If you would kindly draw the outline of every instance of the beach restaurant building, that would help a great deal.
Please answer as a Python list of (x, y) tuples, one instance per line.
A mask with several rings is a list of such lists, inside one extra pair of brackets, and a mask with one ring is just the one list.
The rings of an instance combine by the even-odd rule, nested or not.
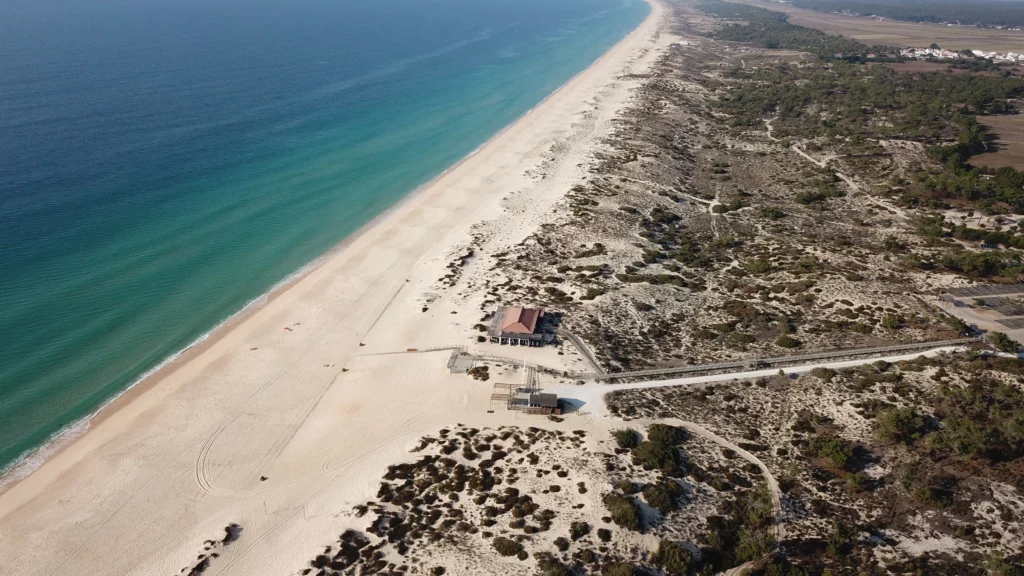
[(527, 414), (550, 415), (560, 415), (562, 411), (561, 403), (556, 394), (548, 393), (533, 393), (529, 395), (528, 406), (526, 410)]
[(507, 409), (521, 411), (533, 415), (561, 415), (563, 412), (563, 401), (555, 394), (520, 390), (515, 394), (510, 396), (507, 403)]
[(544, 308), (504, 307), (498, 310), (489, 332), (491, 342), (502, 344), (529, 346), (542, 346), (545, 340), (543, 334), (539, 332), (538, 328), (544, 316)]

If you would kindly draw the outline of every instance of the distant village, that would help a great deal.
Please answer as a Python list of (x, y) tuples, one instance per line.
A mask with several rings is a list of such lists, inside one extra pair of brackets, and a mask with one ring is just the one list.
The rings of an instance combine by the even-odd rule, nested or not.
[(910, 48), (899, 51), (901, 57), (913, 59), (957, 59), (978, 58), (989, 59), (995, 62), (1007, 62), (1018, 63), (1024, 56), (1024, 54), (1013, 52), (1008, 52), (1005, 54), (1000, 54), (996, 52), (988, 52), (981, 50), (968, 50), (956, 51), (934, 47), (928, 48)]

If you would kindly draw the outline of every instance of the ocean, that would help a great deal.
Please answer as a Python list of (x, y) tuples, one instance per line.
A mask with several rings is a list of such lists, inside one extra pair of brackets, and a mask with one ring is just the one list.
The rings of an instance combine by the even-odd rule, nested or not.
[(6, 0), (0, 4), (0, 471), (73, 428), (123, 391), (410, 193), (450, 167), (590, 64), (643, 20), (650, 9), (643, 0)]

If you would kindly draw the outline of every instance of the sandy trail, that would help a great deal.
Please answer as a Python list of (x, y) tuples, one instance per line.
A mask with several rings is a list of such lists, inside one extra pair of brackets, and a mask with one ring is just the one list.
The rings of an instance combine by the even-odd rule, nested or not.
[[(518, 413), (488, 412), (492, 384), (446, 375), (447, 351), (375, 356), (372, 352), (465, 345), (473, 341), (484, 293), (473, 289), (489, 271), (489, 255), (515, 245), (529, 235), (588, 168), (640, 80), (632, 75), (645, 71), (669, 41), (661, 34), (665, 10), (654, 0), (651, 14), (637, 29), (586, 70), (474, 154), (321, 261), (312, 272), (272, 296), (265, 305), (217, 333), (96, 417), (88, 432), (0, 496), (0, 572), (7, 575), (175, 574), (194, 564), (205, 540), (219, 538), (228, 523), (239, 522), (243, 533), (205, 572), (210, 575), (293, 574), (354, 521), (345, 515), (353, 505), (372, 498), (386, 464), (404, 459), (418, 437), (453, 423), (490, 427), (532, 421)], [(487, 236), (455, 287), (440, 282), (453, 258), (483, 229)], [(534, 359), (545, 364), (561, 361), (552, 353), (540, 351)]]
[[(679, 420), (669, 420), (668, 422), (683, 427), (695, 435), (702, 437), (734, 452), (741, 457), (759, 468), (766, 483), (772, 499), (774, 521), (772, 526), (775, 542), (782, 542), (785, 532), (782, 503), (782, 493), (777, 481), (763, 462), (751, 453), (743, 449), (734, 443), (721, 437), (698, 424)], [(738, 576), (747, 573), (755, 567), (760, 561), (755, 559), (721, 573), (727, 576)]]
[[(835, 154), (831, 154), (820, 160), (815, 159), (804, 151), (798, 145), (794, 144), (790, 148), (802, 157), (820, 168), (827, 168), (830, 161), (839, 157)], [(888, 212), (896, 214), (905, 219), (910, 218), (904, 210), (890, 205), (877, 198), (869, 193), (865, 193), (865, 197), (872, 203)], [(852, 191), (860, 193), (865, 191), (850, 177), (835, 170), (835, 175), (850, 187)], [(766, 120), (769, 136), (771, 139), (771, 124)]]
[(656, 423), (670, 424), (684, 428), (694, 435), (704, 438), (722, 447), (733, 451), (742, 458), (758, 467), (761, 471), (772, 498), (774, 522), (773, 527), (773, 534), (778, 542), (784, 538), (785, 532), (783, 522), (782, 493), (777, 481), (764, 463), (753, 454), (734, 443), (718, 435), (699, 424), (672, 418), (665, 419), (638, 419), (629, 423), (641, 424), (646, 427)]

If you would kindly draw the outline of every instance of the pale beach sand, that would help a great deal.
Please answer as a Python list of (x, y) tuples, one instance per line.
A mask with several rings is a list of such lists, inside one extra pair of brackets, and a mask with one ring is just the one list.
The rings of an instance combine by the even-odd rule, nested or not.
[[(454, 423), (494, 427), (506, 424), (553, 425), (549, 422), (498, 410), (488, 415), (493, 382), (446, 374), (447, 352), (379, 355), (375, 353), (449, 345), (474, 346), (485, 294), (466, 289), (488, 273), (491, 255), (523, 241), (551, 212), (552, 206), (582, 177), (638, 81), (625, 75), (645, 71), (668, 41), (662, 31), (665, 9), (655, 0), (649, 18), (591, 66), (471, 156), (321, 260), (317, 267), (217, 333), (111, 405), (92, 421), (89, 430), (23, 480), (9, 484), (0, 501), (0, 575), (177, 574), (194, 563), (206, 540), (219, 540), (229, 522), (242, 525), (241, 537), (224, 551), (205, 574), (293, 575), (349, 525), (347, 514), (355, 504), (374, 497), (379, 478), (389, 463), (409, 458), (408, 450), (419, 437)], [(438, 282), (475, 234), (482, 244), (452, 288)], [(580, 366), (550, 350), (530, 350), (531, 359), (550, 366)], [(521, 356), (524, 351), (494, 348), (490, 352)]]

